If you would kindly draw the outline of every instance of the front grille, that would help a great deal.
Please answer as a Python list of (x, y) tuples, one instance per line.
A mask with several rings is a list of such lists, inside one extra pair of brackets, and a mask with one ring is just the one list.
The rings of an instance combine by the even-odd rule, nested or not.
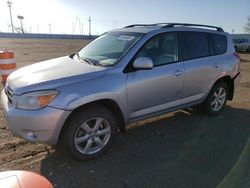
[(7, 96), (9, 103), (12, 104), (13, 100), (13, 92), (9, 86), (6, 86), (5, 89), (5, 93)]

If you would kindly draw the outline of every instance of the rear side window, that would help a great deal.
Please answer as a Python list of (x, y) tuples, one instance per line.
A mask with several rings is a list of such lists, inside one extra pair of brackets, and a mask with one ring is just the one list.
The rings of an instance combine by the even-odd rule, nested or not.
[(183, 55), (183, 59), (185, 60), (202, 57), (209, 56), (209, 45), (208, 40), (206, 34), (197, 32), (183, 32), (182, 35)]
[(227, 48), (227, 40), (226, 36), (218, 34), (209, 34), (210, 40), (211, 40), (212, 48), (213, 49), (211, 53), (213, 53), (210, 55), (219, 55), (225, 53)]

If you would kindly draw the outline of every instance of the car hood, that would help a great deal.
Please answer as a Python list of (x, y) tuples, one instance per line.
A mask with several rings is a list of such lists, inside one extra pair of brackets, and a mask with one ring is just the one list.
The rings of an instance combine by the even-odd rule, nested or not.
[(101, 76), (105, 74), (107, 68), (105, 67), (91, 65), (71, 58), (68, 56), (64, 56), (66, 57), (62, 57), (41, 62), (37, 63), (21, 68), (9, 75), (7, 82), (7, 84), (12, 90), (14, 94), (20, 94), (31, 91), (47, 89), (55, 89), (65, 85), (96, 78)]

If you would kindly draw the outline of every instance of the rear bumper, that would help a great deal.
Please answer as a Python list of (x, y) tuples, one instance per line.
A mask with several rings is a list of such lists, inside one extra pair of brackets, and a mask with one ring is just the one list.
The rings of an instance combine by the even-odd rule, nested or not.
[(1, 99), (5, 117), (9, 126), (10, 131), (15, 135), (31, 142), (38, 142), (45, 143), (50, 145), (54, 145), (57, 143), (60, 132), (63, 125), (69, 115), (71, 111), (67, 111), (50, 107), (46, 107), (40, 110), (23, 110), (14, 108), (8, 101), (8, 98), (3, 90), (1, 94)]

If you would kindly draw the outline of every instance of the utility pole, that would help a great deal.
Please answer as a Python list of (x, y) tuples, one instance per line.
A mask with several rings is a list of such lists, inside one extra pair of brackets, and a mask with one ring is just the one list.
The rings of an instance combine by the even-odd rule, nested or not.
[(9, 8), (10, 16), (11, 23), (12, 33), (14, 33), (14, 26), (13, 25), (12, 14), (11, 10), (12, 2), (9, 0), (7, 2)]
[(79, 17), (79, 35), (81, 35), (81, 19)]
[(51, 25), (53, 24), (48, 24), (49, 26), (49, 31), (51, 35)]
[(92, 22), (90, 15), (88, 20), (89, 24), (89, 36), (91, 36), (91, 20)]
[(117, 29), (117, 22), (115, 20), (113, 21), (114, 29)]
[(74, 23), (72, 23), (72, 34), (74, 35), (75, 34), (74, 27)]

